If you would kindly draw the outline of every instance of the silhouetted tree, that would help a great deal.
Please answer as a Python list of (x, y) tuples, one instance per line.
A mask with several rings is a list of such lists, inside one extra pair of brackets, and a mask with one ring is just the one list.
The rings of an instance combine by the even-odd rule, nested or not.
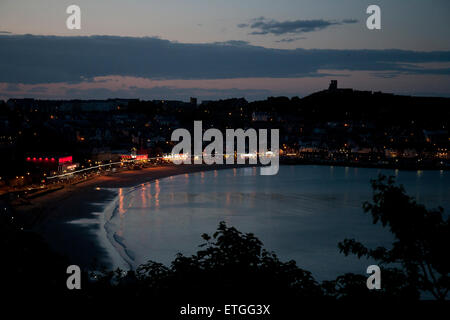
[[(339, 248), (345, 255), (354, 254), (360, 257), (374, 258), (380, 266), (385, 266), (391, 268), (383, 270), (383, 281), (387, 286), (384, 291), (393, 294), (394, 290), (400, 293), (414, 296), (414, 289), (430, 293), (437, 299), (441, 300), (447, 297), (450, 287), (450, 260), (448, 256), (450, 241), (450, 219), (444, 217), (442, 208), (429, 210), (423, 205), (419, 204), (411, 197), (406, 194), (403, 186), (396, 185), (394, 177), (387, 177), (381, 174), (377, 179), (371, 181), (374, 192), (372, 202), (365, 202), (363, 206), (364, 211), (372, 215), (374, 224), (379, 222), (393, 234), (395, 239), (390, 249), (382, 247), (370, 249), (353, 239), (346, 239), (339, 244)], [(347, 281), (341, 278), (337, 282)], [(350, 286), (352, 281), (346, 283)], [(396, 268), (399, 264), (402, 268)]]
[(192, 298), (213, 300), (225, 297), (242, 298), (265, 298), (285, 296), (290, 298), (299, 297), (307, 298), (322, 297), (321, 287), (313, 278), (310, 272), (298, 268), (295, 261), (281, 262), (275, 254), (264, 249), (261, 241), (250, 233), (245, 234), (221, 222), (217, 230), (212, 236), (203, 233), (202, 237), (206, 242), (201, 245), (201, 250), (189, 257), (178, 254), (169, 268), (152, 260), (138, 267), (135, 272), (129, 272), (125, 274), (119, 270), (115, 272), (108, 272), (96, 282), (92, 284), (92, 288), (104, 291), (105, 286), (112, 288), (132, 289), (134, 297), (158, 297), (159, 299), (170, 296), (171, 300), (185, 300), (187, 295)]
[(32, 232), (25, 231), (8, 209), (0, 213), (0, 248), (6, 261), (0, 265), (0, 271), (5, 276), (1, 286), (6, 292), (29, 293), (32, 298), (48, 299), (43, 290), (52, 297), (77, 299), (81, 302), (96, 304), (100, 300), (104, 301), (151, 302), (154, 307), (158, 301), (185, 302), (187, 296), (191, 301), (212, 302), (232, 299), (248, 302), (250, 298), (257, 302), (284, 299), (292, 301), (303, 301), (307, 298), (331, 300), (392, 299), (418, 299), (421, 291), (429, 292), (437, 299), (444, 299), (448, 296), (450, 263), (448, 257), (450, 238), (449, 218), (443, 218), (443, 209), (428, 210), (406, 194), (402, 186), (395, 185), (394, 178), (382, 176), (371, 182), (374, 192), (372, 202), (363, 203), (364, 210), (372, 215), (374, 223), (380, 223), (391, 231), (395, 239), (390, 249), (382, 247), (370, 249), (353, 239), (346, 239), (338, 245), (342, 253), (375, 259), (382, 269), (382, 290), (368, 290), (366, 286), (367, 275), (345, 274), (332, 281), (325, 281), (321, 284), (317, 283), (309, 272), (298, 267), (295, 261), (282, 262), (275, 254), (264, 249), (262, 242), (251, 233), (243, 233), (221, 221), (214, 235), (202, 234), (204, 242), (196, 253), (190, 256), (178, 254), (169, 267), (151, 260), (132, 271), (83, 272), (82, 290), (67, 291), (66, 285), (68, 261), (51, 252), (41, 238)]

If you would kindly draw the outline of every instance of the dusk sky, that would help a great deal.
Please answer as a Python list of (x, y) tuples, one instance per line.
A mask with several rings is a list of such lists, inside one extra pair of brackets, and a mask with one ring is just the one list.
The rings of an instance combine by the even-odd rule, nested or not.
[[(329, 79), (337, 79), (341, 87), (417, 95), (450, 96), (450, 0), (397, 0), (375, 1), (351, 0), (226, 0), (164, 0), (156, 1), (134, 0), (125, 1), (111, 0), (32, 1), (16, 0), (0, 0), (0, 100), (14, 97), (57, 98), (110, 98), (173, 99), (188, 100), (191, 95), (201, 100), (235, 97), (244, 97), (250, 100), (261, 99), (274, 95), (303, 96), (327, 87)], [(366, 8), (373, 3), (379, 5), (382, 13), (382, 30), (368, 30), (366, 26)], [(81, 30), (67, 30), (66, 25), (66, 9), (71, 3), (81, 7)]]

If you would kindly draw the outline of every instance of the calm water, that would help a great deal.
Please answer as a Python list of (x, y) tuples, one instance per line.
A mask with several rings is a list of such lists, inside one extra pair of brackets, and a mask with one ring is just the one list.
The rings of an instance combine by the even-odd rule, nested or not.
[(371, 217), (362, 210), (362, 202), (371, 198), (370, 179), (376, 178), (379, 172), (397, 176), (399, 182), (405, 185), (407, 192), (431, 207), (443, 206), (447, 213), (450, 207), (450, 176), (449, 172), (431, 171), (415, 172), (354, 168), (318, 166), (282, 166), (277, 176), (260, 176), (257, 168), (231, 169), (189, 174), (171, 177), (128, 189), (119, 189), (117, 199), (106, 208), (103, 222), (108, 238), (122, 258), (133, 268), (149, 259), (167, 264), (174, 259), (176, 253), (194, 254), (202, 242), (201, 233), (212, 234), (222, 220), (244, 232), (252, 232), (262, 240), (267, 249), (275, 251), (282, 260), (295, 259), (299, 266), (308, 270), (319, 280), (334, 279), (337, 275), (347, 272), (364, 273), (370, 261), (347, 257), (339, 253), (336, 244), (346, 238), (355, 238), (370, 247), (389, 244), (392, 239), (390, 234), (380, 227), (371, 224)]

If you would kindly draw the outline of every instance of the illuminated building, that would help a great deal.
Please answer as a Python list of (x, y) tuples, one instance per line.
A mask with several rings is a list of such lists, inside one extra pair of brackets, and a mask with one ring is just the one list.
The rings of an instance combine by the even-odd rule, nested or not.
[(69, 172), (74, 170), (78, 167), (78, 163), (73, 163), (73, 157), (70, 155), (63, 155), (41, 154), (29, 154), (25, 159), (28, 168), (32, 171), (37, 171), (42, 173), (47, 172), (51, 172), (64, 173)]
[(122, 161), (133, 160), (140, 161), (144, 161), (148, 160), (148, 154), (125, 154), (120, 156)]

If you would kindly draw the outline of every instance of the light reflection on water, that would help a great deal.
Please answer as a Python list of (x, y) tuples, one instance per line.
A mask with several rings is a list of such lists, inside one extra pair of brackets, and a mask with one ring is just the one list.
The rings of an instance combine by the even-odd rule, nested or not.
[(399, 182), (405, 185), (407, 192), (431, 207), (443, 206), (447, 212), (450, 207), (450, 176), (448, 172), (426, 171), (421, 172), (339, 167), (315, 166), (282, 166), (277, 176), (260, 176), (257, 168), (218, 170), (181, 175), (155, 181), (127, 191), (118, 189), (118, 214), (111, 219), (120, 219), (120, 223), (110, 221), (117, 229), (112, 231), (121, 237), (120, 243), (133, 258), (135, 266), (150, 259), (167, 264), (174, 258), (176, 253), (193, 254), (202, 242), (200, 235), (204, 233), (213, 233), (220, 221), (224, 221), (244, 232), (252, 232), (263, 241), (267, 249), (275, 251), (282, 260), (295, 259), (299, 266), (311, 271), (320, 280), (329, 279), (346, 272), (364, 273), (369, 261), (345, 257), (338, 252), (337, 243), (345, 238), (355, 238), (372, 247), (389, 244), (392, 236), (380, 227), (372, 225), (370, 216), (362, 211), (361, 202), (372, 199), (369, 180), (381, 173), (397, 176)]

